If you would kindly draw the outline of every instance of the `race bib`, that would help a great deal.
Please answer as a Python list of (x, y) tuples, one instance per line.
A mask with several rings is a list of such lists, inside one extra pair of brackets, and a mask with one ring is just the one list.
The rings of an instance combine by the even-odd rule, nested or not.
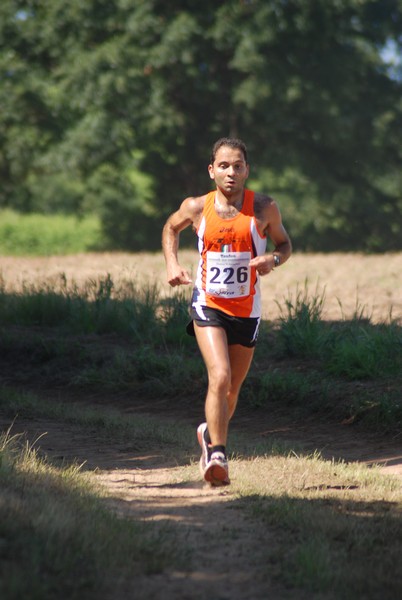
[(249, 263), (251, 259), (251, 252), (214, 252), (208, 251), (206, 265), (207, 269), (206, 276), (206, 290), (208, 294), (218, 297), (231, 298), (236, 298), (248, 296), (250, 292), (250, 270)]

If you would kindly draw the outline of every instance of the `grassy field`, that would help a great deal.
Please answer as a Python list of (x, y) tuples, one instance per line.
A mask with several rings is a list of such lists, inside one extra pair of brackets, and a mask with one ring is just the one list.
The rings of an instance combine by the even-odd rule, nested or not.
[[(402, 585), (399, 563), (402, 539), (402, 483), (399, 477), (387, 477), (377, 468), (325, 459), (318, 452), (308, 453), (273, 436), (255, 437), (255, 427), (231, 435), (231, 487), (224, 493), (205, 491), (201, 486), (194, 443), (194, 420), (200, 418), (206, 383), (204, 370), (194, 341), (184, 334), (190, 289), (173, 293), (164, 282), (164, 266), (161, 254), (84, 254), (75, 256), (38, 258), (0, 257), (0, 417), (4, 426), (0, 446), (0, 597), (8, 599), (160, 597), (201, 599), (209, 597), (297, 599), (304, 598), (397, 598)], [(401, 327), (402, 255), (295, 255), (288, 263), (263, 280), (264, 321), (255, 360), (241, 397), (243, 423), (269, 424), (276, 413), (289, 420), (310, 420), (330, 426), (343, 420), (356, 425), (350, 441), (365, 433), (399, 441), (402, 424), (402, 331)], [(183, 262), (194, 272), (197, 258), (193, 252), (183, 252)], [(223, 554), (229, 556), (219, 577), (215, 569)]]

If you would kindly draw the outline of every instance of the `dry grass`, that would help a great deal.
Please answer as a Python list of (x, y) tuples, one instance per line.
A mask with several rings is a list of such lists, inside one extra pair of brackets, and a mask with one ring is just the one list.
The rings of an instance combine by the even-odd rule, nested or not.
[[(317, 286), (321, 294), (325, 289), (325, 304), (322, 318), (330, 320), (338, 320), (342, 318), (350, 318), (364, 309), (366, 316), (370, 316), (373, 323), (387, 321), (391, 313), (394, 319), (402, 320), (402, 253), (378, 255), (348, 254), (303, 254), (295, 253), (288, 262), (269, 276), (262, 279), (264, 318), (273, 319), (279, 317), (279, 309), (277, 305), (307, 283), (312, 294)], [(114, 282), (133, 280), (143, 283), (158, 281), (162, 294), (172, 294), (166, 281), (164, 260), (161, 253), (105, 253), (99, 254), (89, 253), (80, 255), (33, 258), (0, 257), (0, 268), (7, 290), (20, 290), (23, 284), (51, 282), (56, 288), (61, 282), (61, 274), (65, 275), (69, 283), (73, 281), (80, 285), (86, 281), (110, 274)], [(184, 250), (180, 254), (181, 262), (194, 276), (198, 260), (196, 251)], [(189, 297), (192, 291), (188, 288)]]

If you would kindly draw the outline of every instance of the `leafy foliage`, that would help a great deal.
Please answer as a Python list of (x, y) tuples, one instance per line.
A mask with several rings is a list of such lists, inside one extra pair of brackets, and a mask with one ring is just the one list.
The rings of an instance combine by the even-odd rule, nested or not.
[(401, 248), (400, 139), (402, 116), (400, 61), (391, 59), (384, 50), (391, 48), (397, 58), (402, 38), (402, 8), (398, 0), (297, 0), (197, 2), (178, 0), (168, 5), (160, 0), (93, 0), (56, 3), (52, 0), (3, 0), (0, 9), (0, 38), (4, 51), (0, 59), (2, 82), (0, 90), (0, 204), (24, 211), (95, 212), (101, 217), (106, 244), (118, 248), (137, 249), (159, 245), (159, 225), (184, 196), (208, 191), (209, 181), (206, 170), (209, 149), (216, 138), (227, 134), (243, 137), (249, 146), (254, 184), (278, 196), (296, 248), (328, 250), (347, 248), (380, 251)]

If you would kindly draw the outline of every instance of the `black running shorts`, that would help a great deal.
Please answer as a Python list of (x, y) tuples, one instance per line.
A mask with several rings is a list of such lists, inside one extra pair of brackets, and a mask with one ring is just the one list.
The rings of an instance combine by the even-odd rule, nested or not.
[(187, 326), (186, 330), (189, 335), (195, 336), (194, 327), (194, 322), (201, 327), (211, 326), (223, 328), (226, 332), (229, 345), (239, 344), (246, 347), (254, 347), (256, 344), (260, 322), (260, 318), (245, 318), (232, 316), (214, 308), (204, 307), (197, 313), (193, 307), (190, 311), (191, 321)]

